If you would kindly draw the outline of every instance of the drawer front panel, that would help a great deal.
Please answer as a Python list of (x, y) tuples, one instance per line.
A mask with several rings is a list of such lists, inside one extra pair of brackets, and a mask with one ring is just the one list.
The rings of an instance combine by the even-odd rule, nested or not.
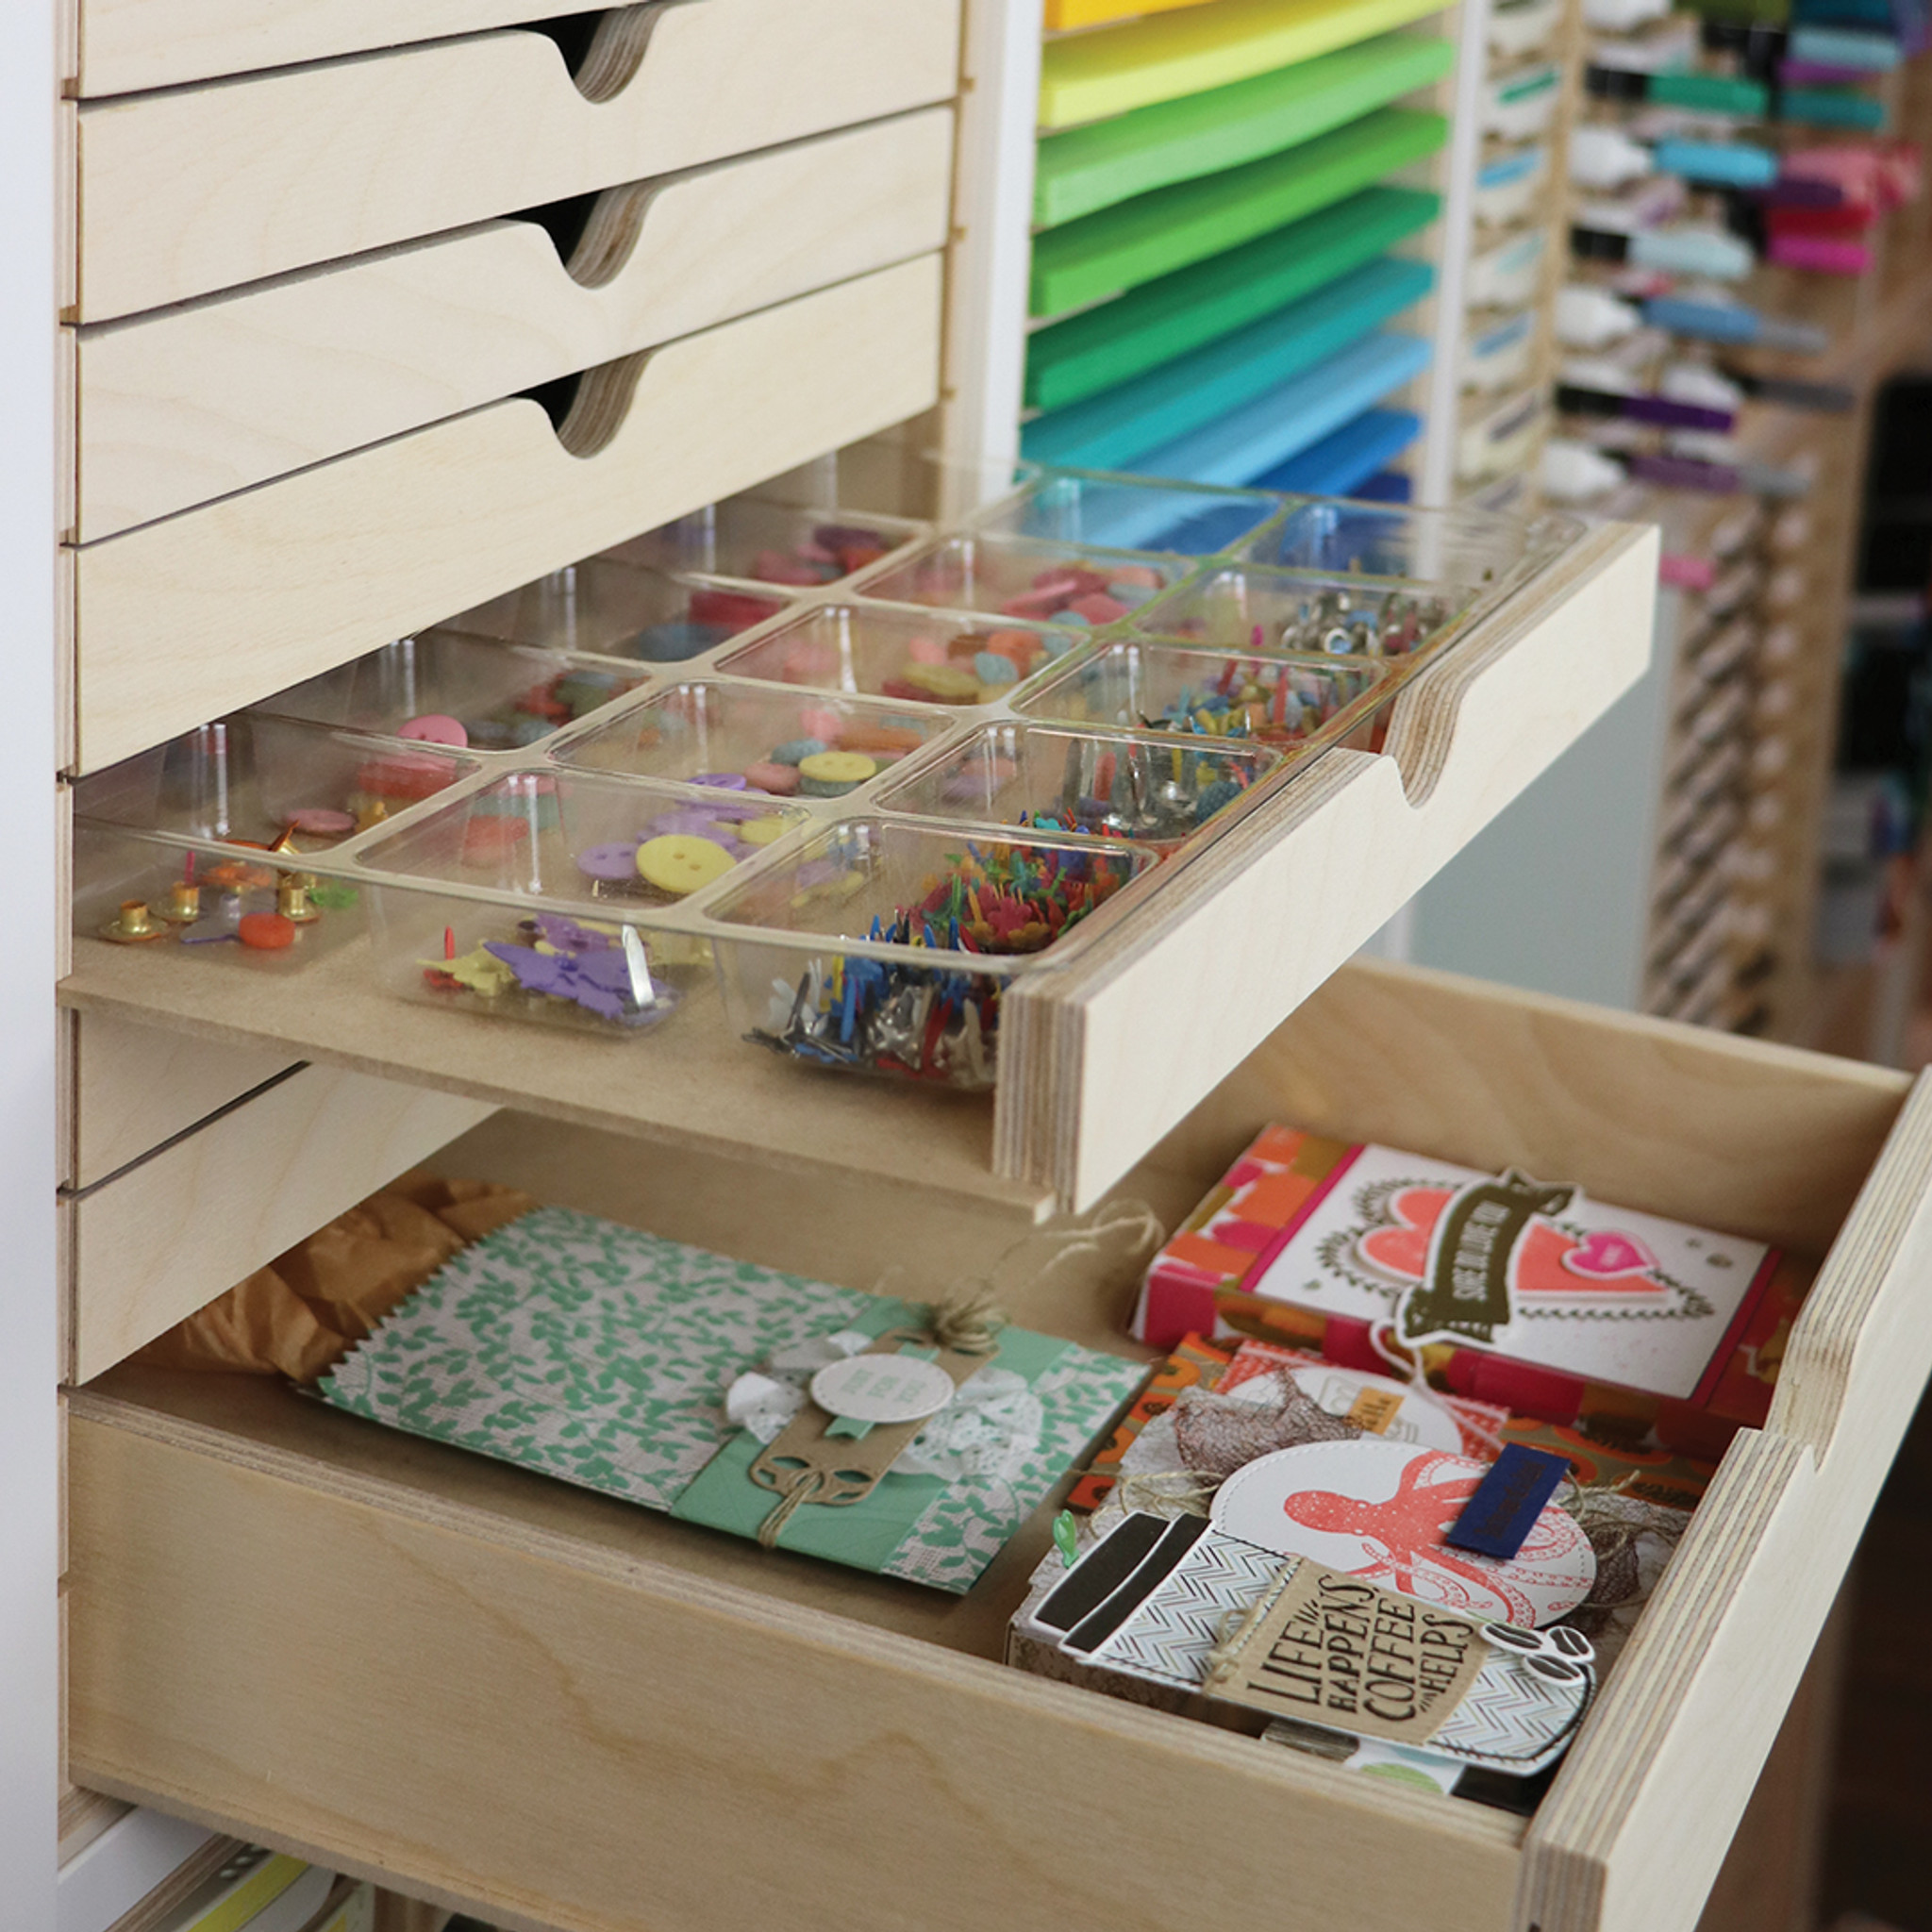
[(949, 208), (952, 109), (941, 107), (694, 172), (607, 192), (569, 269), (536, 222), (494, 222), (187, 308), (78, 330), (79, 541), (90, 541), (501, 398), (944, 245)]
[[(586, 1932), (690, 1932), (743, 1922), (759, 1895), (784, 1897), (810, 1930), (902, 1928), (908, 1890), (933, 1904), (921, 1927), (1136, 1924), (1165, 1892), (1174, 1841), (1253, 1846), (1190, 1874), (1190, 1900), (1231, 1932), (1278, 1925), (1285, 1895), (1315, 1921), (1549, 1932), (1690, 1932), (1932, 1357), (1932, 1312), (1920, 1291), (1932, 1241), (1932, 1092), (1890, 1073), (1403, 969), (1355, 965), (1341, 971), (1128, 1178), (1124, 1192), (1191, 1202), (1270, 1117), (1495, 1168), (1510, 1164), (1827, 1258), (1790, 1344), (1768, 1426), (1741, 1434), (1554, 1788), (1528, 1826), (1476, 1806), (1404, 1796), (1291, 1754), (989, 1667), (1029, 1564), (1049, 1546), (1048, 1508), (968, 1598), (942, 1603), (700, 1531), (439, 1446), (385, 1437), (267, 1386), (123, 1373), (73, 1401), (72, 1757), (85, 1782), (395, 1873), (491, 1916)], [(732, 1252), (770, 1158), (713, 1156), (723, 1172), (694, 1207), (676, 1167), (655, 1177), (631, 1142), (579, 1132), (519, 1163), (535, 1136), (491, 1131), (503, 1163), (490, 1176), (517, 1185), (568, 1164), (578, 1198), (655, 1221), (654, 1186), (686, 1239)], [(1114, 1332), (1126, 1280), (991, 1264), (1015, 1320), (1090, 1341)], [(857, 1173), (789, 1195), (804, 1252), (864, 1224), (878, 1183)], [(341, 1696), (337, 1656), (372, 1600), (393, 1607), (385, 1643), (358, 1660), (358, 1696)], [(982, 1269), (1005, 1250), (1010, 1223), (988, 1210), (981, 1238), (956, 1243)], [(1158, 1792), (1160, 1830), (1124, 1827), (1123, 1793)], [(858, 1231), (846, 1275), (864, 1279), (878, 1258)], [(890, 1843), (899, 1885), (880, 1887), (877, 1846)], [(754, 1211), (753, 1250), (780, 1239)], [(921, 1288), (944, 1257), (918, 1255)]]
[(78, 551), (77, 561), (78, 768), (96, 769), (625, 539), (923, 411), (939, 394), (941, 258), (929, 255), (725, 325), (597, 371), (619, 427), (595, 455), (572, 455), (534, 400), (508, 400)]
[(122, 94), (512, 25), (548, 15), (526, 0), (410, 0), (405, 8), (392, 0), (307, 0), (299, 7), (277, 0), (75, 0), (76, 30), (72, 91), (84, 98)]
[(78, 320), (106, 319), (938, 101), (957, 92), (958, 0), (675, 0), (608, 13), (575, 79), (547, 36), (516, 28), (189, 89), (84, 105), (79, 113), (80, 239)]
[(307, 1067), (139, 1164), (65, 1200), (71, 1291), (69, 1379), (83, 1382), (105, 1370), (366, 1195), (488, 1116), (491, 1107), (361, 1074)]
[(106, 1014), (75, 1015), (71, 1106), (74, 1125), (73, 1187), (89, 1188), (300, 1064), (291, 1054), (202, 1041), (177, 1032), (141, 1026)]
[[(414, 1498), (395, 1485), (341, 1477), (332, 1491), (293, 1480), (288, 1457), (245, 1468), (207, 1454), (208, 1443), (144, 1440), (76, 1414), (74, 1424), (70, 1754), (75, 1775), (108, 1792), (139, 1787), (194, 1816), (242, 1800), (259, 1834), (506, 1921), (575, 1932), (708, 1932), (778, 1920), (798, 1932), (1106, 1932), (1141, 1923), (1172, 1885), (1174, 1843), (1250, 1847), (1189, 1874), (1189, 1906), (1228, 1932), (1278, 1928), (1287, 1894), (1312, 1923), (1427, 1925), (1429, 1932), (1504, 1932), (1517, 1861), (1513, 1822), (1329, 1778), (1324, 1791), (1293, 1757), (811, 1612), (763, 1612), (741, 1592), (638, 1575), (632, 1564)], [(384, 1640), (354, 1646), (353, 1684), (342, 1683), (343, 1642), (380, 1605)], [(1158, 1803), (1158, 1830), (1121, 1828), (1125, 1792)]]

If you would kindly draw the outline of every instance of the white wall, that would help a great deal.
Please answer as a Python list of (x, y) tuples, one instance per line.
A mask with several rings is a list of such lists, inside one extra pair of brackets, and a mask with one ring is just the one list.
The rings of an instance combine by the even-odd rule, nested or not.
[(54, 335), (54, 130), (56, 78), (52, 0), (6, 0), (0, 7), (0, 658), (8, 727), (0, 796), (7, 915), (0, 932), (0, 1920), (23, 1932), (45, 1932), (54, 1925), (58, 1751), (57, 1484), (54, 1392), (57, 1378), (54, 1237), (53, 790)]

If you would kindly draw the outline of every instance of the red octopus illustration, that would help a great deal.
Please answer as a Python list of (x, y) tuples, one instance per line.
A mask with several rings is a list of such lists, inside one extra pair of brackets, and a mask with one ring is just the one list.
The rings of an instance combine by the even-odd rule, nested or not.
[[(1582, 1534), (1561, 1511), (1544, 1510), (1516, 1557), (1505, 1563), (1446, 1548), (1442, 1539), (1487, 1473), (1482, 1467), (1447, 1452), (1427, 1450), (1405, 1465), (1394, 1494), (1379, 1503), (1320, 1489), (1291, 1492), (1281, 1506), (1290, 1522), (1314, 1532), (1357, 1540), (1373, 1553), (1368, 1563), (1351, 1573), (1415, 1597), (1528, 1625), (1560, 1612), (1534, 1601), (1518, 1582), (1567, 1583), (1566, 1562)], [(1555, 1559), (1556, 1572), (1541, 1568)]]

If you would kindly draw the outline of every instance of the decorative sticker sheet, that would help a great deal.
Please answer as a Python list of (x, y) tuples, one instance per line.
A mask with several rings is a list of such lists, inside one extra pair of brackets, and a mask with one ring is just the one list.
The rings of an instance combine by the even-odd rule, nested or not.
[[(541, 1208), (468, 1248), (386, 1320), (318, 1389), (333, 1406), (418, 1436), (450, 1443), (650, 1507), (753, 1536), (772, 1503), (746, 1474), (760, 1446), (804, 1401), (813, 1373), (888, 1332), (924, 1320), (923, 1307), (792, 1276), (563, 1208)], [(864, 1502), (851, 1508), (805, 1506), (785, 1523), (780, 1546), (956, 1592), (965, 1591), (1145, 1375), (1141, 1365), (1010, 1328), (988, 1365), (965, 1382)], [(735, 1422), (726, 1399), (750, 1377), (760, 1391), (759, 1412)]]

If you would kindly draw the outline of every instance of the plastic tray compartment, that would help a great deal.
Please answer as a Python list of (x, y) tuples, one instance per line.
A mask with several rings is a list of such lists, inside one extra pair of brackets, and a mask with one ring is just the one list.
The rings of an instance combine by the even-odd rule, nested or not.
[(522, 769), (505, 774), (366, 845), (362, 853), (376, 967), (385, 986), (408, 999), (489, 1016), (566, 1025), (618, 1038), (637, 1038), (668, 1017), (709, 963), (708, 946), (678, 916), (736, 867), (775, 841), (803, 817), (761, 799), (637, 780)]
[(1230, 547), (1238, 558), (1265, 566), (1355, 575), (1499, 591), (1575, 540), (1584, 527), (1574, 519), (1554, 514), (1533, 521), (1472, 509), (1444, 510), (1340, 500), (1305, 499), (1291, 505), (1280, 521)]
[(929, 526), (915, 521), (841, 509), (813, 509), (740, 496), (709, 506), (618, 546), (604, 555), (610, 559), (655, 570), (805, 589), (822, 589), (840, 583), (931, 534)]
[(526, 747), (636, 689), (642, 676), (543, 650), (517, 648), (441, 628), (392, 642), (262, 701), (254, 710), (375, 733), (415, 736), (416, 724), (452, 746), (487, 752)]
[(196, 957), (291, 968), (362, 928), (356, 885), (339, 875), (357, 835), (411, 809), (478, 769), (473, 760), (432, 747), (401, 745), (291, 721), (242, 715), (208, 724), (81, 781), (75, 788), (74, 916), (76, 933), (134, 946), (178, 948)]
[(719, 672), (735, 675), (926, 704), (971, 707), (1000, 702), (1011, 695), (1014, 687), (1065, 655), (1088, 635), (1078, 628), (1049, 628), (1009, 620), (928, 615), (920, 611), (867, 603), (823, 605), (804, 610), (717, 660)]
[(1157, 482), (1097, 472), (1054, 471), (1041, 474), (1016, 493), (970, 520), (976, 533), (1115, 550), (1141, 550), (1193, 557), (1231, 551), (1282, 515), (1284, 499), (1271, 492)]
[(802, 799), (843, 796), (950, 727), (943, 710), (905, 708), (759, 683), (719, 681), (680, 683), (622, 710), (608, 721), (550, 749), (555, 761), (574, 769), (625, 773)]
[(888, 781), (877, 793), (881, 808), (932, 817), (1022, 825), (1040, 831), (1129, 839), (1166, 856), (1236, 802), (1280, 759), (1277, 752), (1258, 743), (1174, 733), (1104, 734), (1000, 719), (984, 724), (959, 744)]
[(1191, 566), (1185, 560), (1148, 553), (1088, 547), (992, 534), (944, 538), (860, 579), (865, 597), (950, 609), (982, 611), (1036, 622), (1100, 627), (1126, 617), (1186, 575)]
[(1337, 573), (1292, 571), (1241, 564), (1223, 564), (1209, 568), (1134, 615), (1130, 627), (1140, 633), (1241, 650), (1347, 656), (1388, 660), (1415, 657), (1446, 636), (1474, 610), (1482, 595), (1476, 585), (1392, 583)]
[(840, 821), (767, 861), (712, 902), (714, 956), (730, 1021), (746, 1038), (806, 1063), (983, 1091), (996, 1078), (998, 1008), (1004, 983), (1058, 946), (1086, 917), (1157, 861), (1158, 854), (1123, 841), (1024, 839), (1007, 832), (875, 817)]
[(587, 558), (458, 614), (439, 628), (545, 649), (650, 662), (680, 662), (694, 658), (785, 609), (790, 591), (755, 593), (742, 585), (644, 567), (608, 552)]
[(1376, 660), (1228, 652), (1124, 638), (1070, 665), (1019, 701), (1017, 708), (1028, 717), (1061, 724), (1169, 730), (1190, 740), (1247, 741), (1306, 755), (1341, 741), (1368, 720), (1391, 687), (1386, 665)]

